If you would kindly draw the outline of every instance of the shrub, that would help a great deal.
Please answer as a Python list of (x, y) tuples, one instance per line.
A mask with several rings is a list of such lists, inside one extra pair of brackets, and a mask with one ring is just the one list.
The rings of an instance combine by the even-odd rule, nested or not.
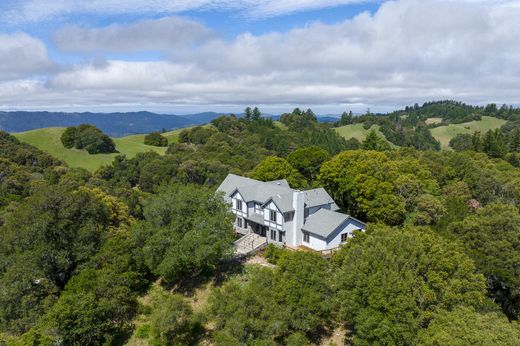
[(64, 147), (68, 148), (85, 149), (89, 154), (106, 153), (111, 153), (116, 152), (115, 148), (115, 144), (112, 139), (95, 126), (87, 124), (83, 124), (77, 127), (68, 127), (62, 135), (60, 139)]
[(159, 132), (153, 132), (145, 136), (144, 140), (144, 144), (147, 145), (155, 146), (160, 147), (164, 147), (168, 146), (168, 139), (160, 134)]

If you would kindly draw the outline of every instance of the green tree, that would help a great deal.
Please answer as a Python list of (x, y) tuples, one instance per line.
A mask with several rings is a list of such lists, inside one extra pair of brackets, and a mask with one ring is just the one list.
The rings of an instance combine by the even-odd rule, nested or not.
[(62, 143), (65, 148), (73, 148), (75, 144), (76, 132), (76, 127), (67, 127), (65, 131), (62, 133), (61, 138), (60, 137)]
[(506, 204), (494, 203), (476, 211), (476, 214), (470, 215), (461, 222), (451, 224), (448, 231), (464, 245), (468, 253), (472, 257), (480, 271), (485, 275), (488, 281), (488, 289), (495, 301), (501, 305), (503, 310), (509, 318), (516, 319), (520, 318), (520, 250), (520, 214), (516, 206)]
[(420, 331), (419, 336), (419, 344), (426, 346), (439, 346), (443, 345), (458, 346), (464, 346), (468, 345), (483, 346), (491, 345), (504, 346), (518, 345), (520, 342), (520, 330), (517, 325), (511, 324), (502, 314), (494, 313), (490, 313), (482, 314), (469, 307), (458, 307), (452, 311), (442, 311), (436, 314), (427, 329)]
[(342, 113), (340, 123), (342, 125), (349, 125), (353, 123), (353, 115), (352, 111), (349, 111), (349, 113), (345, 112)]
[(165, 137), (160, 134), (162, 133), (157, 132), (153, 132), (145, 136), (144, 140), (144, 144), (147, 145), (155, 146), (160, 147), (167, 147), (168, 145), (168, 139)]
[(390, 149), (389, 145), (384, 138), (380, 137), (375, 130), (371, 130), (367, 135), (365, 139), (362, 143), (362, 148), (366, 150), (372, 150), (381, 151)]
[(151, 296), (151, 305), (152, 311), (150, 315), (151, 329), (153, 341), (153, 345), (194, 345), (203, 333), (201, 325), (188, 302), (181, 295), (162, 292), (157, 292)]
[(5, 214), (3, 219), (4, 223), (0, 228), (0, 285), (0, 324), (2, 329), (19, 333), (27, 331), (49, 307), (53, 305), (60, 293), (80, 266), (88, 262), (99, 250), (111, 230), (129, 225), (132, 221), (128, 214), (126, 207), (117, 200), (98, 189), (81, 188), (75, 191), (65, 186), (45, 186), (39, 188), (25, 201)]
[(306, 147), (300, 148), (296, 150), (287, 156), (287, 161), (295, 168), (305, 177), (310, 181), (315, 180), (323, 162), (329, 159), (330, 156), (326, 150), (313, 146), (315, 147)]
[(432, 177), (431, 171), (425, 166), (412, 158), (402, 158), (392, 154), (392, 159), (385, 152), (365, 151), (346, 151), (337, 155), (323, 164), (318, 177), (318, 181), (334, 198), (339, 204), (355, 217), (372, 222), (384, 222), (388, 224), (395, 225), (402, 223), (406, 216), (407, 209), (411, 211), (417, 197), (425, 192), (436, 196), (439, 192), (438, 184)]
[(452, 148), (456, 151), (474, 150), (473, 135), (467, 134), (457, 134), (455, 137), (450, 140), (449, 145)]
[(357, 150), (361, 148), (361, 142), (356, 138), (351, 138), (346, 141), (346, 150)]
[(286, 252), (280, 258), (276, 269), (257, 267), (250, 267), (244, 276), (231, 280), (215, 291), (210, 298), (210, 310), (216, 321), (217, 332), (214, 338), (216, 345), (244, 344), (249, 345), (260, 345), (285, 344), (294, 345), (296, 341), (306, 343), (307, 338), (317, 339), (321, 328), (328, 324), (330, 316), (330, 291), (324, 278), (328, 275), (326, 261), (318, 255), (312, 253), (298, 252)]
[(457, 246), (425, 229), (412, 228), (398, 229), (380, 225), (370, 226), (366, 233), (358, 233), (333, 256), (334, 275), (333, 279), (340, 319), (352, 323), (355, 331), (354, 339), (355, 345), (417, 345), (417, 334), (431, 319), (439, 309), (452, 309), (458, 305), (479, 306), (485, 301), (485, 282), (483, 276), (475, 272), (475, 267), (471, 259)]
[(260, 120), (261, 116), (261, 113), (258, 107), (254, 107), (251, 114), (251, 118), (253, 121), (257, 121)]
[(144, 212), (145, 220), (137, 225), (133, 229), (135, 237), (142, 246), (142, 255), (145, 263), (152, 273), (162, 277), (166, 283), (177, 283), (181, 280), (196, 276), (204, 271), (214, 270), (220, 261), (232, 255), (233, 249), (234, 232), (232, 228), (233, 217), (228, 207), (220, 197), (205, 189), (191, 185), (183, 186), (174, 185), (163, 189), (160, 193), (154, 196), (147, 202)]
[(112, 139), (96, 127), (88, 124), (83, 124), (76, 127), (70, 127), (66, 129), (61, 138), (62, 143), (66, 148), (70, 148), (74, 147), (78, 149), (85, 149), (89, 154), (108, 153), (116, 152), (115, 148), (115, 144)]
[(484, 136), (483, 141), (483, 151), (492, 157), (501, 158), (505, 156), (508, 151), (508, 147), (506, 142), (504, 136), (501, 131), (497, 129), (498, 130), (491, 130), (487, 132)]
[(307, 185), (305, 178), (286, 160), (282, 158), (272, 156), (266, 158), (258, 165), (255, 168), (250, 174), (251, 178), (263, 181), (270, 181), (282, 179), (286, 179), (292, 188), (305, 188)]
[(250, 107), (246, 107), (244, 111), (244, 116), (247, 121), (250, 121), (252, 118), (252, 109)]
[(510, 136), (511, 138), (509, 142), (509, 150), (512, 152), (520, 152), (520, 128), (515, 129)]

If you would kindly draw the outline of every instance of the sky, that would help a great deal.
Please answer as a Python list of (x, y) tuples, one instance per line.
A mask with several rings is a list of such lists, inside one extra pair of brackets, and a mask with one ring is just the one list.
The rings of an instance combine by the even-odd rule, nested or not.
[(312, 108), (317, 114), (336, 114), (346, 111), (363, 112), (369, 109), (383, 112), (426, 101), (452, 99), (478, 105), (491, 103), (520, 105), (520, 0), (148, 0), (0, 0), (0, 110), (96, 111), (100, 112), (145, 110), (170, 114), (186, 114), (206, 111), (239, 112), (247, 105), (258, 106), (266, 113), (275, 114), (291, 110), (295, 107)]

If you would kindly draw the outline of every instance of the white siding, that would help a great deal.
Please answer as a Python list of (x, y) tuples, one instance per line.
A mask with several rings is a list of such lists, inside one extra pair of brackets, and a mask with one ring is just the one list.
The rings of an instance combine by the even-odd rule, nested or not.
[(311, 233), (310, 232), (309, 243), (303, 242), (302, 241), (302, 245), (308, 247), (317, 251), (325, 250), (327, 249), (327, 245), (326, 241)]
[[(264, 207), (264, 224), (269, 227), (278, 230), (283, 230), (283, 216), (282, 214), (273, 202), (271, 201), (269, 204)], [(276, 223), (270, 221), (270, 211), (272, 210), (276, 212)]]
[(352, 231), (361, 229), (364, 230), (364, 226), (360, 223), (354, 220), (350, 219), (342, 225), (334, 232), (328, 237), (327, 241), (327, 249), (332, 249), (337, 247), (341, 245), (341, 234), (348, 233), (350, 238), (352, 235)]

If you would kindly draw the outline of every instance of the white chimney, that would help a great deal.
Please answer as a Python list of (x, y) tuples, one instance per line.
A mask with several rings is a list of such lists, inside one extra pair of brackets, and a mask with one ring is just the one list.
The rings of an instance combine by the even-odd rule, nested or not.
[(292, 242), (291, 246), (295, 247), (301, 244), (303, 240), (303, 235), (300, 229), (303, 227), (304, 221), (305, 196), (304, 192), (298, 191), (293, 191), (293, 208), (295, 212), (293, 220), (292, 238)]

